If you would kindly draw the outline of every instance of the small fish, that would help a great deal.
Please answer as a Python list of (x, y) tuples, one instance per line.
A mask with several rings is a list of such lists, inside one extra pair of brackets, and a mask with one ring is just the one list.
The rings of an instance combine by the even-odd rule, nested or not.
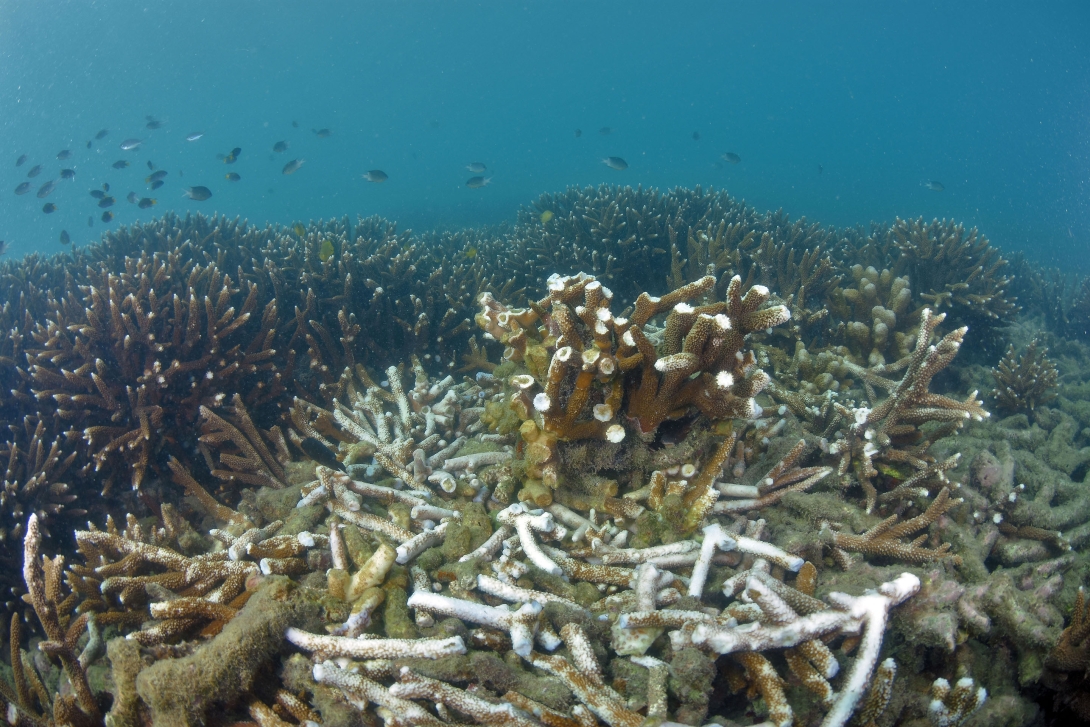
[(63, 245), (67, 245), (71, 244), (71, 239), (69, 234), (66, 230), (62, 230), (59, 237), (59, 242)]
[(30, 191), (31, 186), (31, 182), (21, 182), (15, 189), (15, 195), (21, 195), (25, 194)]
[(295, 120), (293, 120), (292, 123), (292, 127), (295, 128), (299, 128), (299, 123)]
[(103, 196), (98, 203), (98, 207), (102, 208), (106, 208), (110, 207), (114, 205), (116, 201), (114, 197), (110, 196)]
[(720, 157), (725, 161), (732, 164), (739, 164), (741, 161), (741, 157), (737, 154), (733, 152), (726, 152)]
[(192, 187), (188, 187), (184, 193), (184, 196), (197, 201), (204, 201), (208, 199), (212, 196), (212, 192), (207, 187), (201, 186), (194, 186)]
[(43, 213), (50, 214), (54, 212), (57, 208), (55, 204), (51, 203), (46, 203), (42, 208)]
[(149, 208), (157, 203), (157, 199), (151, 198), (143, 198), (139, 200), (138, 205), (139, 209), (145, 209)]
[(273, 151), (277, 153), (281, 153), (286, 151), (289, 147), (288, 142), (284, 141), (277, 141), (273, 146)]
[(331, 129), (326, 128), (321, 129), (312, 129), (312, 132), (320, 138), (328, 138), (332, 133)]
[(225, 175), (225, 179), (233, 182), (238, 181), (242, 178), (238, 173), (230, 172)]
[(335, 254), (335, 249), (331, 240), (325, 239), (320, 246), (318, 254), (319, 259), (323, 262), (327, 261)]
[(200, 139), (204, 136), (204, 132), (196, 132), (188, 135), (184, 138), (188, 142), (192, 142), (196, 141)]
[(16, 167), (22, 166), (28, 159), (28, 155), (24, 154), (18, 157), (15, 164)]
[(574, 129), (574, 134), (575, 138), (579, 138), (582, 134), (582, 130), (578, 128)]
[(612, 128), (607, 126), (599, 128), (599, 134), (604, 136), (612, 133)]
[(123, 169), (131, 165), (127, 160), (119, 160), (114, 162), (112, 166), (115, 169)]
[(114, 220), (114, 215), (111, 211), (107, 210), (101, 216), (101, 220), (105, 223), (109, 223), (113, 218)]
[(134, 150), (140, 147), (142, 143), (141, 139), (134, 138), (130, 138), (123, 141), (120, 145), (120, 149), (127, 151)]
[(473, 189), (483, 188), (489, 184), (492, 179), (481, 176), (476, 176), (469, 179), (465, 184), (466, 187)]
[(147, 121), (146, 126), (149, 130), (156, 130), (162, 128), (162, 123), (158, 120), (151, 116), (146, 116)]
[(289, 162), (283, 167), (282, 174), (287, 175), (292, 175), (302, 167), (306, 160), (299, 158), (301, 159), (296, 159)]
[(945, 187), (941, 182), (934, 180), (924, 182), (924, 186), (933, 191), (939, 192), (944, 191)]
[(605, 165), (612, 169), (620, 171), (628, 168), (627, 162), (622, 158), (614, 156), (610, 156), (602, 160)]
[(555, 214), (550, 210), (546, 210), (541, 213), (539, 217), (540, 221), (543, 225), (547, 223), (554, 218)]
[(56, 158), (59, 160), (66, 160), (72, 157), (72, 151), (65, 149), (57, 153)]
[(86, 147), (87, 149), (91, 149), (92, 147), (92, 141), (90, 140), (89, 139), (86, 143)]
[(477, 255), (478, 251), (476, 247), (468, 247), (464, 252), (465, 257), (470, 260), (474, 259)]
[(698, 131), (694, 131), (692, 134), (692, 138), (694, 141), (698, 141), (701, 139), (701, 135)]
[(37, 192), (37, 198), (44, 198), (50, 195), (56, 187), (56, 183), (55, 180), (50, 180), (42, 185)]
[(76, 174), (75, 170), (71, 169), (61, 169), (60, 172), (60, 178), (67, 180), (71, 180), (75, 178)]
[(30, 169), (27, 174), (27, 178), (33, 178), (37, 176), (41, 173), (42, 169), (42, 165), (36, 165)]
[(149, 169), (150, 170), (154, 171), (156, 169), (156, 165), (150, 160), (147, 160), (146, 164)]
[(386, 181), (388, 179), (388, 175), (381, 170), (370, 170), (363, 175), (363, 176), (368, 182), (379, 183)]
[(336, 453), (317, 439), (312, 437), (305, 437), (300, 444), (300, 447), (306, 455), (316, 462), (330, 468), (345, 471), (343, 464), (337, 458)]
[(89, 193), (93, 198), (100, 199), (104, 198), (106, 196), (104, 191), (97, 189), (92, 189)]
[(6, 253), (6, 242), (2, 240), (0, 240), (0, 256), (1, 256)]
[(110, 186), (108, 182), (104, 182), (102, 185), (102, 189), (107, 192), (110, 190)]
[(129, 203), (135, 204), (137, 201), (137, 196), (134, 191), (130, 191), (126, 198)]
[(165, 182), (163, 179), (157, 179), (149, 185), (151, 190), (155, 190), (160, 188), (160, 187), (164, 186)]
[(465, 167), (469, 172), (476, 174), (482, 174), (486, 172), (486, 164), (479, 162), (472, 162)]
[(94, 218), (93, 216), (89, 216), (87, 221), (87, 225), (89, 228), (94, 226)]
[(158, 180), (164, 179), (168, 174), (167, 170), (159, 170), (145, 178), (145, 183), (150, 184)]
[(306, 232), (304, 226), (300, 223), (295, 223), (292, 228), (293, 232), (300, 238), (304, 237)]
[(94, 136), (95, 140), (100, 140), (104, 138), (108, 135), (109, 131), (106, 129), (102, 129)]

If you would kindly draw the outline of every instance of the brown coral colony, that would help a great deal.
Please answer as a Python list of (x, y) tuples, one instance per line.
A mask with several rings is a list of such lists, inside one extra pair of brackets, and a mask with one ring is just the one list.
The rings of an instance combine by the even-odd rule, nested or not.
[[(510, 226), (418, 235), (376, 218), (259, 228), (226, 218), (174, 217), (109, 233), (97, 244), (56, 256), (4, 261), (2, 368), (5, 475), (0, 498), (0, 581), (10, 592), (10, 651), (0, 699), (11, 724), (499, 725), (577, 727), (665, 724), (961, 724), (978, 710), (1031, 713), (1032, 689), (1054, 695), (1054, 708), (1088, 716), (1086, 599), (1078, 584), (1090, 535), (1086, 401), (1074, 377), (1081, 298), (1062, 295), (1046, 275), (1006, 275), (1007, 262), (982, 234), (950, 221), (908, 220), (845, 231), (755, 210), (718, 191), (601, 187), (543, 195)], [(1015, 289), (1052, 329), (999, 360), (998, 341), (1023, 341)], [(1002, 417), (990, 417), (976, 391), (985, 385)]]

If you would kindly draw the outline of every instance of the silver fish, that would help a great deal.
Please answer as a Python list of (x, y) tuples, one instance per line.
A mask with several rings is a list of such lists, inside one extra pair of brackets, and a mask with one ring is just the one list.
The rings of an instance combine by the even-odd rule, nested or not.
[(732, 164), (738, 164), (741, 162), (741, 158), (738, 154), (731, 152), (727, 152), (722, 155), (722, 159)]
[(135, 138), (125, 139), (120, 145), (120, 148), (125, 151), (134, 150), (141, 146), (143, 140)]
[(477, 174), (483, 174), (486, 170), (486, 164), (479, 162), (474, 162), (467, 165), (466, 169), (472, 173)]
[(291, 175), (298, 171), (305, 162), (305, 159), (296, 159), (289, 162), (283, 167), (282, 174), (287, 175)]
[(491, 181), (490, 177), (487, 178), (482, 176), (476, 176), (469, 179), (465, 184), (466, 187), (473, 189), (483, 188), (488, 185)]
[(363, 175), (363, 176), (368, 182), (379, 183), (386, 181), (388, 179), (388, 175), (382, 170), (370, 170)]
[(198, 132), (190, 134), (186, 137), (186, 141), (191, 142), (198, 140), (204, 136), (204, 132)]
[(602, 160), (605, 165), (612, 169), (620, 171), (628, 168), (627, 162), (622, 158), (614, 156), (610, 156)]
[(924, 183), (924, 186), (933, 191), (939, 192), (944, 191), (945, 187), (941, 182), (935, 180), (931, 180)]

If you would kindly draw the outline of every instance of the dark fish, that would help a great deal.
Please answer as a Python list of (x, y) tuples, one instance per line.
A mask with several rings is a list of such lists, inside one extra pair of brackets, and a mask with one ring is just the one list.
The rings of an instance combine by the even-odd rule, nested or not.
[(467, 165), (466, 169), (472, 173), (477, 174), (483, 174), (486, 170), (486, 164), (479, 162), (474, 162)]
[(296, 159), (289, 162), (283, 167), (282, 174), (287, 175), (291, 175), (298, 171), (305, 162), (305, 159)]
[(582, 130), (578, 128), (574, 129), (574, 134), (575, 138), (579, 138), (582, 134)]
[(157, 204), (157, 200), (153, 198), (142, 198), (138, 203), (138, 207), (141, 209), (145, 209), (149, 208), (154, 205)]
[(610, 156), (602, 160), (605, 165), (612, 169), (620, 171), (628, 168), (627, 162), (622, 158), (614, 156)]
[(227, 155), (223, 157), (224, 164), (233, 164), (236, 160), (243, 150), (239, 147), (236, 147)]
[(15, 164), (16, 167), (22, 166), (26, 162), (29, 157), (25, 154), (19, 156)]
[(30, 191), (31, 186), (31, 182), (23, 182), (18, 185), (15, 189), (15, 194), (20, 195), (24, 194)]
[(102, 199), (106, 196), (104, 191), (97, 189), (93, 189), (89, 191), (89, 195), (97, 199)]
[(127, 160), (119, 160), (113, 163), (112, 167), (116, 169), (123, 169), (131, 165)]
[(154, 172), (145, 179), (145, 182), (149, 184), (155, 181), (163, 179), (168, 176), (168, 172), (165, 170), (159, 170)]
[(293, 128), (299, 128), (299, 125), (297, 121), (293, 119), (292, 124)]
[(59, 240), (62, 245), (67, 245), (71, 244), (71, 239), (68, 232), (66, 230), (62, 230), (59, 237)]
[(732, 164), (738, 164), (741, 162), (741, 158), (738, 154), (731, 152), (727, 152), (722, 155), (722, 159)]
[(695, 141), (699, 141), (701, 137), (699, 132), (695, 130), (692, 134), (692, 139)]
[(90, 140), (89, 139), (86, 143), (86, 147), (87, 149), (91, 149), (92, 147), (92, 141)]
[(940, 181), (932, 180), (925, 183), (925, 186), (929, 189), (933, 191), (939, 192), (944, 191), (945, 187)]
[(101, 216), (101, 220), (105, 223), (109, 223), (113, 218), (114, 220), (114, 215), (111, 211), (107, 210)]
[(243, 148), (237, 147), (231, 151), (231, 156), (235, 157), (237, 158), (241, 153)]
[(95, 136), (95, 140), (100, 140), (106, 137), (109, 133), (107, 129), (101, 129)]
[(56, 180), (50, 180), (42, 185), (37, 192), (37, 198), (44, 198), (49, 196), (53, 192), (56, 187)]
[(42, 209), (43, 213), (50, 214), (54, 212), (57, 208), (55, 204), (51, 203), (46, 203)]
[(60, 178), (67, 180), (71, 180), (75, 178), (76, 174), (75, 170), (71, 169), (62, 169), (60, 172)]
[(59, 152), (55, 157), (59, 160), (65, 160), (71, 158), (72, 154), (73, 153), (69, 150), (66, 149)]
[(102, 189), (107, 192), (110, 190), (110, 186), (108, 182), (104, 182), (102, 185)]
[(599, 134), (604, 136), (612, 133), (612, 128), (607, 126), (599, 128)]
[(93, 216), (89, 216), (87, 222), (87, 226), (89, 227), (93, 227), (94, 223), (94, 218)]
[(32, 178), (37, 176), (41, 173), (42, 169), (42, 165), (36, 165), (30, 169), (27, 174), (27, 178)]
[(332, 133), (331, 129), (326, 128), (321, 129), (312, 129), (312, 132), (320, 138), (328, 138)]
[(185, 196), (196, 201), (204, 201), (208, 199), (212, 196), (212, 192), (207, 187), (201, 186), (194, 186), (186, 189), (184, 196)]
[(126, 198), (129, 203), (135, 204), (137, 201), (137, 197), (136, 192), (130, 191)]
[(2, 240), (0, 240), (0, 255), (1, 255), (5, 254), (6, 250), (6, 242)]
[(202, 132), (198, 132), (190, 134), (186, 137), (186, 142), (192, 142), (198, 140), (203, 137), (204, 133)]
[(238, 173), (230, 172), (225, 175), (225, 179), (232, 182), (238, 181), (242, 178)]
[(162, 124), (163, 123), (151, 116), (146, 116), (147, 121), (146, 126), (149, 130), (156, 130), (162, 128)]
[(143, 140), (135, 138), (125, 139), (120, 145), (120, 148), (125, 151), (134, 150), (141, 146)]
[(277, 153), (281, 153), (287, 150), (289, 146), (286, 141), (277, 141), (273, 146), (273, 151)]
[(150, 160), (146, 160), (146, 164), (149, 169), (150, 170), (154, 171), (156, 169), (156, 165)]
[(381, 170), (370, 170), (363, 175), (363, 176), (368, 182), (379, 183), (386, 181), (388, 179), (388, 175)]
[(466, 187), (473, 189), (483, 188), (489, 184), (492, 179), (481, 176), (476, 176), (469, 179), (465, 184)]
[(114, 205), (116, 201), (114, 197), (110, 196), (104, 196), (98, 203), (99, 208), (106, 208), (110, 207)]
[(306, 455), (316, 462), (330, 468), (345, 471), (343, 464), (337, 458), (335, 452), (314, 437), (305, 437), (300, 444), (300, 447)]
[(149, 185), (151, 190), (155, 190), (165, 185), (165, 180), (159, 179), (154, 181)]

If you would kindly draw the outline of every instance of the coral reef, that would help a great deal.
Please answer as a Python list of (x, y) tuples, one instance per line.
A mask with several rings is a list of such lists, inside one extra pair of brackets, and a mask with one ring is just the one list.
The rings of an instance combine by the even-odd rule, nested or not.
[[(11, 724), (508, 724), (556, 727), (659, 724), (970, 724), (969, 719), (1023, 726), (1053, 715), (1086, 717), (1086, 600), (1079, 588), (1090, 570), (1090, 395), (1086, 281), (1006, 260), (984, 236), (950, 221), (907, 220), (846, 231), (755, 210), (719, 191), (596, 187), (543, 195), (503, 227), (415, 234), (377, 217), (258, 228), (238, 219), (174, 216), (108, 233), (100, 243), (61, 255), (2, 261), (0, 381), (11, 394), (0, 405), (5, 468), (0, 517), (0, 584), (10, 592), (9, 660), (0, 669), (0, 701)], [(994, 380), (995, 419), (975, 394)], [(969, 361), (955, 359), (967, 339), (980, 342)]]

